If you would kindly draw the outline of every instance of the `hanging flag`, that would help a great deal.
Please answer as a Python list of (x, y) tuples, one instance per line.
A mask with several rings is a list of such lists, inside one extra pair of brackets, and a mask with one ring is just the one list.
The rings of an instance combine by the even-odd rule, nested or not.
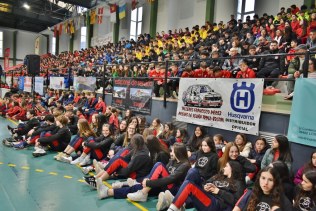
[(68, 34), (70, 31), (67, 19), (64, 23), (64, 29), (66, 34)]
[(59, 25), (59, 36), (61, 36), (62, 32), (63, 24), (61, 22)]
[(54, 37), (57, 37), (58, 29), (57, 30), (57, 25), (55, 25), (54, 28)]
[(74, 21), (72, 19), (69, 24), (70, 26), (70, 33), (73, 34), (75, 33)]
[(92, 25), (96, 23), (96, 9), (91, 9), (90, 12), (90, 24)]
[(136, 9), (136, 6), (138, 2), (136, 1), (138, 0), (132, 0), (131, 6), (132, 4), (132, 10)]
[(117, 5), (116, 4), (112, 4), (110, 7), (110, 21), (114, 23), (116, 23), (116, 17)]
[(104, 9), (104, 7), (99, 7), (98, 10), (98, 21), (97, 19), (98, 24), (102, 24), (103, 15)]
[(120, 6), (119, 7), (119, 19), (123, 19), (126, 15), (126, 3)]

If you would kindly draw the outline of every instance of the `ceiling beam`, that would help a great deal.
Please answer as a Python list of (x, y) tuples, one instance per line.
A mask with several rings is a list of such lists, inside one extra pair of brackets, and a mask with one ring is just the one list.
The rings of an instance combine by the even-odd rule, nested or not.
[(87, 8), (89, 9), (90, 8), (94, 6), (90, 3), (94, 2), (91, 0), (61, 0), (62, 2), (71, 4)]

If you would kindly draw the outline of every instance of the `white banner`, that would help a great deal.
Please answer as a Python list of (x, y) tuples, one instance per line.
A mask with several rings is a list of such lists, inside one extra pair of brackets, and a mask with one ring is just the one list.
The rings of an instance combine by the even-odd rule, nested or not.
[(35, 92), (40, 93), (38, 94), (43, 95), (44, 93), (43, 94), (44, 86), (44, 78), (42, 77), (35, 77)]
[(179, 88), (179, 98), (176, 117), (178, 121), (201, 125), (211, 127), (249, 134), (258, 135), (259, 127), (259, 122), (261, 111), (263, 87), (263, 79), (227, 79), (181, 78)]
[(32, 92), (32, 77), (25, 77), (24, 80), (24, 91), (27, 92)]
[(64, 89), (65, 87), (64, 81), (64, 77), (50, 77), (50, 88), (55, 89)]
[(114, 40), (113, 39), (112, 33), (108, 33), (108, 34), (101, 36), (96, 36), (92, 37), (91, 42), (91, 46), (99, 46), (106, 45)]
[(13, 86), (12, 85), (12, 76), (6, 76), (6, 82), (9, 87)]
[(96, 77), (74, 77), (74, 85), (73, 85), (75, 90), (78, 91), (88, 90), (91, 91), (95, 91), (96, 87)]

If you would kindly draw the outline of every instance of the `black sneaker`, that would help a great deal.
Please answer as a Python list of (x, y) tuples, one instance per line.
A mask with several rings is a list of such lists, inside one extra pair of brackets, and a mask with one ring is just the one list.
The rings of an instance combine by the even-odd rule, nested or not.
[(96, 180), (94, 176), (91, 176), (87, 177), (83, 177), (84, 181), (85, 179), (86, 184), (87, 184), (94, 189), (97, 189)]

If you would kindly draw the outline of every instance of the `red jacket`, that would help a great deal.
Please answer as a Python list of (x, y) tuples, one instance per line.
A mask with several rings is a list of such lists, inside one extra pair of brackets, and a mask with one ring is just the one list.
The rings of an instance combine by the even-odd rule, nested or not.
[(103, 102), (98, 102), (95, 107), (95, 109), (98, 113), (99, 112), (105, 113), (106, 109), (106, 105), (105, 102), (101, 101)]
[(239, 71), (237, 74), (236, 78), (256, 78), (256, 74), (252, 69), (248, 68), (245, 72)]

